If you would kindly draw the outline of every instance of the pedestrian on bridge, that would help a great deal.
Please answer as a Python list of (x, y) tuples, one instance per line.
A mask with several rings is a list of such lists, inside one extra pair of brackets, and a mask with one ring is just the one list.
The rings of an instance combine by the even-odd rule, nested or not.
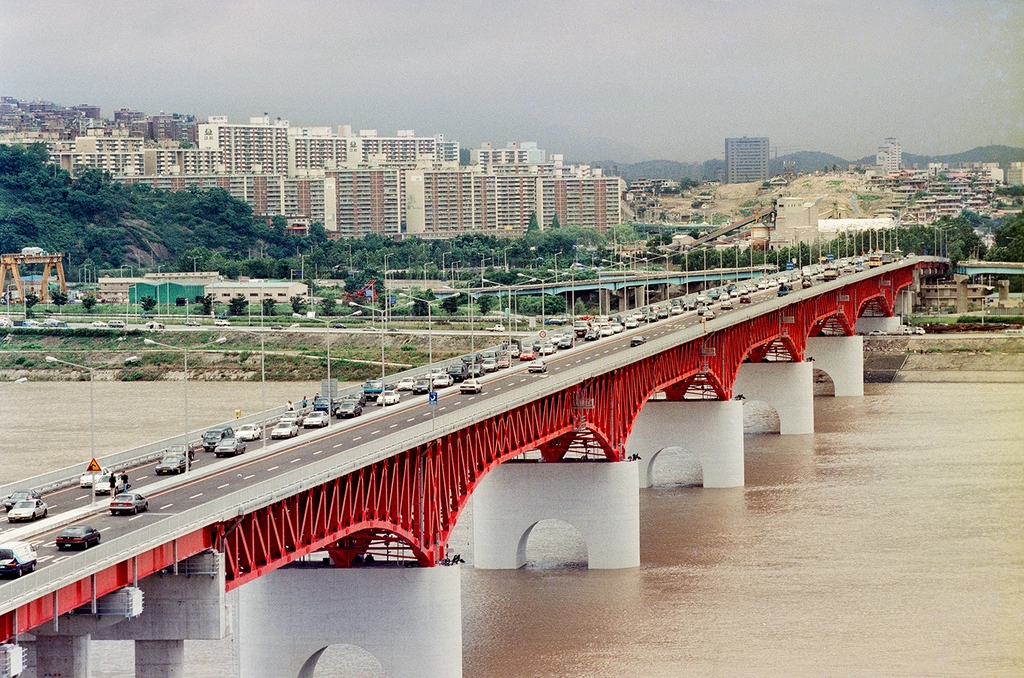
[(110, 496), (114, 497), (116, 493), (117, 483), (118, 482), (116, 473), (112, 472), (110, 474), (109, 480)]
[(122, 488), (122, 492), (127, 492), (129, 488), (128, 477), (127, 472), (122, 472), (121, 476)]

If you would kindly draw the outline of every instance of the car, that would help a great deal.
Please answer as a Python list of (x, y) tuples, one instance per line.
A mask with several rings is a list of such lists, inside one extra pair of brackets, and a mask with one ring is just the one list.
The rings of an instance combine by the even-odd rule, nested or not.
[(92, 488), (96, 479), (105, 474), (109, 474), (109, 469), (103, 468), (97, 471), (86, 471), (80, 478), (80, 488)]
[(314, 412), (321, 412), (329, 414), (332, 406), (331, 399), (327, 396), (322, 396), (318, 395), (314, 397), (312, 407)]
[(221, 313), (216, 316), (216, 319), (221, 319), (225, 320), (230, 319), (231, 316), (227, 313)]
[(455, 382), (451, 375), (445, 373), (437, 374), (433, 379), (431, 383), (433, 389), (447, 388), (453, 386)]
[(780, 297), (788, 295), (789, 291), (790, 291), (787, 285), (783, 284), (778, 287), (777, 292), (777, 296)]
[(711, 308), (707, 308), (702, 316), (704, 320), (711, 320), (716, 318), (715, 313)]
[(720, 310), (732, 310), (734, 307), (732, 303), (731, 299), (725, 299), (720, 304)]
[(280, 421), (273, 428), (270, 435), (271, 439), (291, 438), (298, 435), (298, 427), (294, 421)]
[(109, 327), (108, 323), (103, 321), (97, 320), (92, 323), (92, 327), (99, 328), (107, 328)]
[(232, 437), (223, 440), (215, 447), (215, 456), (219, 457), (230, 456), (234, 456), (238, 454), (243, 454), (246, 450), (246, 445), (241, 441), (236, 438)]
[(29, 500), (35, 500), (42, 499), (42, 495), (39, 492), (31, 490), (18, 490), (14, 492), (4, 500), (4, 510), (9, 511), (16, 504), (22, 501)]
[(547, 372), (547, 367), (546, 363), (542, 360), (535, 360), (530, 362), (528, 366), (528, 372), (533, 373), (540, 373)]
[(260, 424), (246, 424), (239, 427), (235, 433), (235, 437), (244, 441), (253, 441), (261, 439), (263, 434), (262, 428)]
[(385, 390), (382, 394), (377, 397), (377, 406), (385, 406), (398, 404), (400, 401), (400, 394), (397, 390), (390, 388)]
[(269, 328), (274, 331), (279, 331), (284, 329), (283, 325), (276, 324), (278, 325), (273, 325)]
[(519, 361), (530, 361), (535, 360), (537, 356), (535, 350), (531, 347), (525, 348), (520, 352), (519, 357)]
[(93, 485), (93, 491), (94, 495), (103, 494), (114, 494), (111, 491), (110, 481), (111, 475), (115, 475), (115, 482), (114, 489), (116, 490), (119, 486), (116, 473), (105, 472), (96, 478)]
[(378, 396), (383, 392), (385, 384), (383, 380), (377, 379), (371, 379), (364, 382), (363, 389), (363, 393), (369, 398)]
[(415, 381), (411, 390), (412, 394), (417, 395), (428, 394), (432, 389), (432, 380), (428, 378), (420, 378)]
[(142, 319), (151, 319), (153, 316), (144, 310), (143, 312), (139, 313), (139, 318)]
[(888, 333), (882, 330), (877, 330), (877, 329), (869, 332), (868, 336), (884, 336)]
[(143, 511), (148, 511), (148, 501), (143, 495), (136, 493), (122, 493), (115, 496), (111, 501), (109, 505), (111, 515), (130, 514), (137, 514)]
[(486, 373), (494, 372), (498, 369), (498, 365), (496, 359), (492, 358), (488, 358), (483, 361), (481, 366)]
[(28, 499), (17, 502), (8, 512), (7, 516), (9, 523), (24, 521), (26, 522), (46, 517), (48, 513), (48, 505), (41, 499)]
[(328, 426), (330, 422), (328, 413), (323, 411), (314, 411), (304, 419), (303, 428), (312, 428), (316, 427), (320, 428)]
[(496, 359), (496, 364), (499, 369), (505, 369), (510, 368), (512, 363), (512, 359), (509, 354), (505, 353), (506, 354), (499, 355)]
[(627, 318), (624, 324), (624, 329), (635, 329), (639, 327), (639, 320), (634, 316), (630, 316), (632, 317)]
[(485, 372), (486, 372), (482, 364), (475, 364), (467, 367), (466, 374), (466, 379), (473, 379), (478, 378), (484, 376)]
[[(623, 332), (625, 328), (623, 324), (614, 321), (611, 325), (611, 329), (613, 334), (619, 334)], [(677, 307), (672, 307), (675, 308)]]
[(559, 350), (565, 350), (573, 348), (575, 339), (575, 335), (568, 335), (560, 338), (556, 345)]
[(151, 331), (160, 330), (165, 329), (165, 324), (155, 321), (151, 321), (144, 324), (144, 328)]
[(748, 304), (752, 303), (752, 300), (750, 294), (742, 294), (739, 298), (739, 304)]
[(203, 449), (201, 444), (197, 443), (191, 443), (187, 446), (184, 444), (175, 444), (168, 447), (164, 454), (165, 456), (174, 454), (177, 455), (188, 456), (192, 462), (194, 459), (195, 453)]
[(547, 342), (542, 344), (539, 351), (539, 356), (546, 356), (554, 354), (556, 352), (556, 348), (554, 344)]
[(356, 393), (343, 396), (342, 401), (350, 400), (358, 402), (360, 406), (365, 406), (368, 400), (366, 394), (361, 391), (356, 392)]
[(488, 331), (497, 333), (501, 333), (507, 331), (503, 324), (496, 324), (487, 328)]
[(28, 542), (17, 541), (0, 544), (0, 574), (18, 577), (27, 572), (32, 572), (35, 568), (37, 561), (37, 552), (35, 546)]
[(64, 550), (70, 548), (78, 548), (87, 549), (92, 545), (98, 545), (101, 540), (101, 536), (100, 532), (91, 526), (83, 525), (73, 525), (66, 528), (59, 533), (55, 540), (56, 546), (58, 550)]
[(223, 427), (211, 429), (205, 432), (202, 438), (202, 443), (203, 447), (206, 452), (213, 452), (223, 439), (234, 438), (235, 434), (231, 427)]
[(156, 475), (173, 474), (177, 474), (186, 473), (188, 466), (187, 457), (184, 455), (173, 454), (164, 456), (155, 468)]
[(416, 382), (416, 379), (412, 377), (407, 377), (400, 380), (395, 386), (396, 390), (403, 391), (412, 391), (414, 386)]
[(340, 419), (345, 418), (353, 418), (361, 415), (363, 411), (363, 407), (358, 401), (352, 400), (345, 400), (339, 404), (335, 411), (335, 416)]
[(231, 322), (224, 318), (219, 318), (215, 320), (214, 325), (218, 327), (226, 327), (231, 326)]
[(482, 393), (482, 383), (478, 380), (474, 378), (471, 378), (464, 381), (460, 385), (460, 393)]
[(191, 320), (187, 320), (184, 324), (185, 327), (200, 327), (201, 325), (199, 322)]
[(590, 328), (586, 333), (584, 337), (584, 341), (595, 341), (599, 339), (601, 335), (599, 330), (595, 328)]
[(456, 382), (460, 382), (469, 376), (469, 365), (464, 362), (451, 364), (447, 369), (445, 373)]
[(521, 350), (520, 346), (516, 344), (512, 344), (507, 350), (508, 355), (512, 358), (518, 358)]
[(334, 329), (347, 329), (347, 325), (341, 322), (336, 322), (330, 326)]
[(630, 343), (630, 347), (634, 347), (645, 344), (647, 342), (647, 338), (642, 335), (638, 335), (631, 338)]
[(287, 411), (280, 417), (279, 421), (292, 422), (298, 427), (302, 426), (305, 416), (304, 412), (297, 410), (290, 410), (292, 411)]

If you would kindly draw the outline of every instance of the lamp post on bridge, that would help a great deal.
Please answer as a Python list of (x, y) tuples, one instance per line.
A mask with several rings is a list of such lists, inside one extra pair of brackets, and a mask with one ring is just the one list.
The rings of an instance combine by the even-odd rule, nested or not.
[[(90, 393), (90, 437), (91, 459), (96, 460), (95, 441), (94, 393), (94, 369), (87, 366), (59, 359), (53, 356), (47, 355), (44, 360), (49, 363), (58, 363), (89, 371)], [(93, 503), (95, 503), (96, 493), (93, 487)]]
[(380, 334), (381, 336), (381, 376), (382, 382), (386, 379), (385, 364), (385, 326), (384, 309), (376, 309), (372, 307), (359, 304), (353, 301), (349, 301), (349, 306), (357, 307), (369, 310), (371, 311), (371, 324), (372, 322), (372, 312), (379, 312), (381, 316)]

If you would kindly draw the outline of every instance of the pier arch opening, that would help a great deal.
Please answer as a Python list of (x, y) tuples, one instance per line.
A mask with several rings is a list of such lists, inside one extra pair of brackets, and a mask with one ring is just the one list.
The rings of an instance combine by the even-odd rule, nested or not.
[(382, 664), (372, 653), (356, 645), (344, 644), (333, 644), (320, 649), (307, 660), (298, 674), (298, 678), (383, 678), (387, 675)]
[(565, 521), (556, 519), (544, 519), (534, 523), (527, 528), (520, 538), (517, 550), (517, 561), (523, 563), (522, 567), (529, 569), (549, 569), (559, 567), (578, 567), (585, 568), (590, 565), (586, 540), (580, 529)]
[(703, 467), (695, 450), (674, 446), (667, 446), (650, 455), (649, 462), (646, 467), (648, 475), (648, 486), (663, 486), (700, 487), (703, 483)]

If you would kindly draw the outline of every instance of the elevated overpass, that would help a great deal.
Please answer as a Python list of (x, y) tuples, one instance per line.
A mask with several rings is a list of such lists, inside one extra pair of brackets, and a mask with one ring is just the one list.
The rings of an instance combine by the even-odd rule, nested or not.
[[(901, 290), (914, 284), (915, 276), (945, 266), (945, 260), (918, 257), (853, 274), (784, 296), (762, 295), (753, 303), (704, 323), (690, 313), (641, 329), (647, 343), (631, 348), (629, 333), (589, 343), (551, 358), (547, 374), (529, 374), (520, 366), (489, 378), (482, 394), (444, 393), (435, 407), (421, 397), (365, 421), (332, 427), (295, 445), (280, 445), (214, 464), (198, 472), (143, 488), (152, 510), (132, 518), (113, 518), (101, 511), (88, 521), (104, 526), (102, 545), (67, 557), (52, 550), (52, 532), (36, 535), (44, 561), (36, 572), (1, 584), (0, 631), (9, 640), (121, 589), (136, 587), (139, 580), (205, 552), (216, 552), (223, 561), (223, 590), (232, 591), (313, 552), (328, 551), (334, 564), (345, 569), (385, 546), (428, 568), (444, 560), (447, 540), (470, 496), (492, 470), (533, 450), (549, 463), (575, 459), (627, 460), (627, 442), (644, 406), (655, 393), (669, 402), (733, 406), (742, 365), (803, 365), (812, 340), (854, 336), (858, 323), (892, 320)], [(735, 461), (731, 469), (711, 484), (735, 484)], [(739, 485), (742, 481), (742, 448), (739, 460)], [(743, 387), (750, 398), (755, 387)]]

